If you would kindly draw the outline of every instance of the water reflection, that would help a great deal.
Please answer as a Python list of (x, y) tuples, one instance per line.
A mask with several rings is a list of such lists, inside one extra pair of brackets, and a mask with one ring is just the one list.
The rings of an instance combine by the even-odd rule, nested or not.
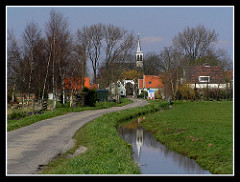
[(143, 118), (137, 120), (130, 123), (125, 124), (118, 128), (119, 135), (123, 137), (127, 142), (131, 144), (133, 149), (134, 155), (134, 160), (137, 162), (142, 174), (210, 174), (208, 170), (203, 170), (195, 161), (186, 157), (175, 152), (171, 151), (166, 147), (155, 140), (151, 133), (146, 132), (140, 123)]

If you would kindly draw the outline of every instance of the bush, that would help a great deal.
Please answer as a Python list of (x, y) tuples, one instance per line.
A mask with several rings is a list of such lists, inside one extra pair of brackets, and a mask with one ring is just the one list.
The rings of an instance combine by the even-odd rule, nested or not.
[(18, 111), (13, 111), (9, 116), (8, 114), (8, 119), (11, 120), (15, 119), (19, 119), (23, 118), (27, 116), (27, 113), (26, 112)]
[(84, 103), (87, 107), (88, 106), (94, 107), (96, 103), (97, 99), (97, 93), (95, 89), (89, 89), (85, 87), (83, 88), (83, 92), (87, 93), (85, 94)]
[(155, 92), (155, 99), (157, 99), (161, 100), (162, 99), (161, 92), (160, 90), (159, 90)]
[(143, 92), (141, 94), (141, 98), (144, 98), (144, 92), (145, 92), (145, 98), (148, 98), (148, 91), (145, 91)]
[(193, 89), (186, 84), (182, 84), (184, 85), (180, 85), (178, 89), (177, 97), (180, 99), (188, 99), (186, 100), (191, 99), (195, 99), (196, 97), (196, 90)]

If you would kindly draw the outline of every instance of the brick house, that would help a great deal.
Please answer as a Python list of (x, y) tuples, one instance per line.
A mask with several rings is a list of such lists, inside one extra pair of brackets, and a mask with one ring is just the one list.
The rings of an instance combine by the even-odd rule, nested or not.
[(221, 88), (226, 88), (226, 83), (225, 79), (224, 72), (221, 66), (215, 66), (203, 65), (201, 66), (188, 66), (183, 69), (183, 78), (180, 79), (180, 83), (181, 83), (185, 82), (189, 84), (191, 88), (218, 88), (223, 89)]

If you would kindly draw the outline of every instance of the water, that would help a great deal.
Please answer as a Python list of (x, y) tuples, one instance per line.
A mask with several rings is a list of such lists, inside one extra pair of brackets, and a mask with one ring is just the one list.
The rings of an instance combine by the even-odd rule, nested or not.
[(127, 142), (131, 144), (134, 154), (134, 160), (137, 162), (142, 174), (211, 174), (210, 172), (201, 168), (194, 160), (172, 151), (171, 151), (166, 147), (155, 140), (151, 133), (149, 133), (141, 126), (140, 122), (143, 118), (139, 118), (139, 119), (130, 123), (125, 124), (118, 128), (119, 135), (124, 138)]

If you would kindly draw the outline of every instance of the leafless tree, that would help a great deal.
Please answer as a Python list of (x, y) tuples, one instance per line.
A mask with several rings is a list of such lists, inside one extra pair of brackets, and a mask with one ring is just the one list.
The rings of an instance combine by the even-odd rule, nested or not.
[(108, 64), (112, 62), (118, 62), (125, 59), (132, 50), (133, 49), (136, 42), (133, 33), (128, 33), (128, 31), (127, 30), (120, 27), (115, 26), (111, 24), (104, 26), (104, 31), (105, 45), (105, 62), (106, 68)]
[(31, 86), (33, 77), (33, 69), (36, 55), (38, 47), (37, 46), (41, 38), (41, 31), (35, 22), (31, 21), (33, 22), (28, 23), (25, 28), (24, 33), (22, 34), (24, 45), (23, 44), (24, 49), (25, 59), (27, 61), (29, 78), (28, 81), (28, 103), (29, 101), (31, 92), (32, 92)]
[(11, 91), (11, 98), (12, 104), (14, 101), (15, 93), (16, 89), (17, 81), (19, 78), (20, 70), (18, 69), (19, 67), (19, 63), (21, 59), (21, 51), (17, 40), (13, 31), (14, 30), (8, 30), (7, 39), (7, 76), (8, 92)]
[(125, 61), (135, 46), (136, 40), (134, 37), (132, 32), (130, 33), (125, 29), (112, 25), (104, 25), (100, 23), (89, 26), (86, 26), (81, 29), (82, 30), (78, 29), (77, 34), (77, 38), (79, 43), (83, 48), (88, 58), (91, 62), (93, 70), (94, 76), (94, 83), (96, 83), (97, 75), (97, 71), (100, 64), (100, 60), (104, 64), (105, 70), (110, 72), (110, 66), (112, 69), (112, 63), (120, 63)]
[(98, 24), (94, 24), (88, 27), (89, 26), (85, 26), (81, 29), (83, 30), (78, 30), (77, 34), (78, 36), (78, 40), (83, 46), (86, 52), (86, 56), (88, 57), (91, 62), (93, 70), (94, 76), (94, 81), (92, 82), (96, 83), (97, 75), (97, 70), (99, 66), (100, 58), (101, 53), (103, 44), (104, 37), (103, 30), (103, 24), (99, 23)]
[(168, 47), (164, 47), (163, 51), (160, 52), (159, 58), (159, 62), (157, 62), (157, 64), (163, 71), (168, 72), (178, 65), (179, 61), (178, 63), (180, 57), (178, 56), (180, 56), (176, 50), (174, 50), (172, 46)]
[(52, 82), (53, 98), (54, 102), (53, 106), (54, 110), (56, 108), (57, 94), (57, 87), (58, 85), (62, 85), (65, 74), (65, 67), (67, 63), (67, 60), (71, 50), (70, 51), (71, 38), (70, 33), (68, 29), (68, 22), (66, 18), (64, 18), (63, 14), (56, 12), (53, 8), (50, 13), (50, 17), (49, 20), (46, 25), (46, 32), (47, 42), (49, 49), (49, 58), (48, 62), (52, 61)]
[(172, 48), (172, 46), (168, 47), (164, 47), (163, 51), (161, 51), (159, 57), (159, 61), (157, 65), (163, 70), (163, 81), (165, 85), (165, 94), (174, 98), (175, 99), (178, 88), (179, 69), (179, 64), (178, 60), (180, 59), (178, 52)]
[(159, 65), (160, 59), (159, 55), (153, 52), (147, 52), (144, 57), (145, 57), (144, 60), (143, 69), (144, 67), (144, 74), (147, 75), (158, 75), (162, 70), (162, 69)]
[(214, 31), (216, 30), (207, 30), (203, 25), (199, 25), (195, 28), (186, 27), (182, 33), (178, 33), (173, 39), (173, 45), (180, 51), (181, 51), (186, 58), (187, 64), (193, 64), (196, 59), (205, 55), (206, 55), (206, 52), (212, 43), (216, 42), (218, 39), (218, 34)]

